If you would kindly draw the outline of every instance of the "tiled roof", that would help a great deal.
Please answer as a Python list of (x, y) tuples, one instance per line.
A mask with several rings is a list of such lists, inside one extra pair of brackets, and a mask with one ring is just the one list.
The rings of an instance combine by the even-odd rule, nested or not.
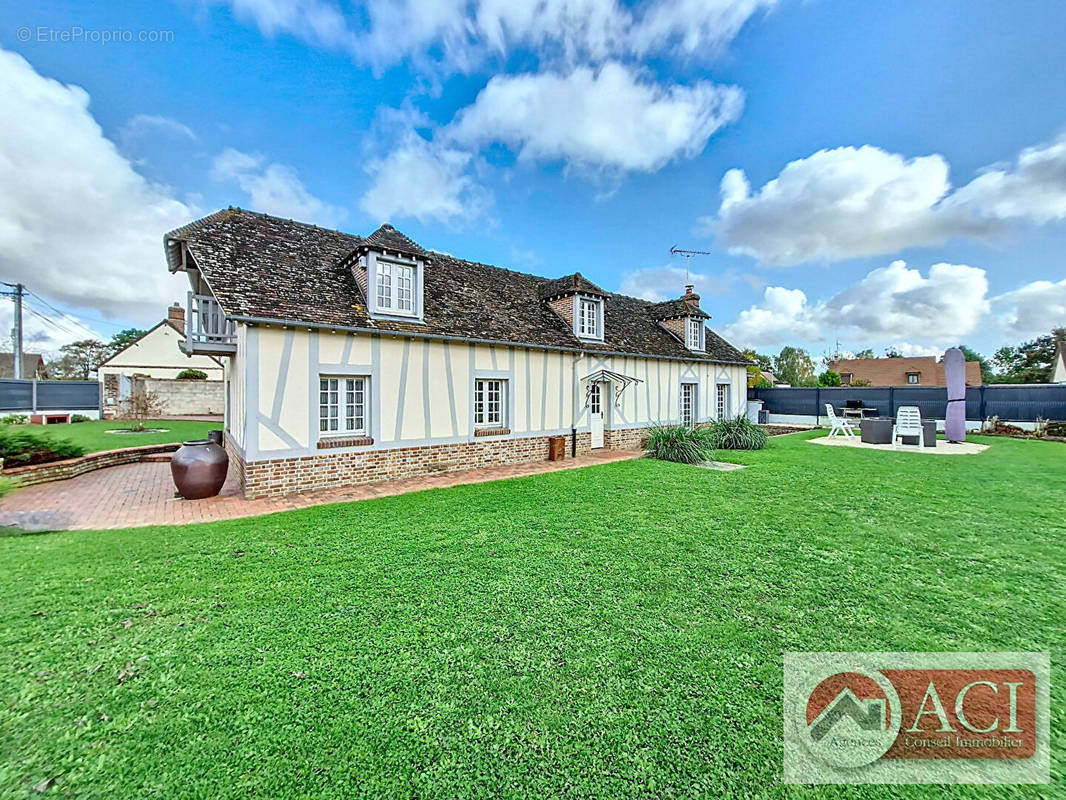
[(558, 296), (574, 292), (599, 296), (607, 296), (606, 292), (579, 273), (575, 273), (557, 279), (545, 281), (540, 289), (540, 297), (544, 299)]
[[(559, 282), (419, 249), (431, 262), (424, 272), (424, 323), (371, 319), (350, 268), (350, 255), (370, 239), (238, 209), (227, 209), (177, 229), (164, 237), (171, 270), (181, 269), (179, 242), (183, 242), (227, 315), (248, 321), (267, 320), (397, 332), (406, 332), (546, 347), (680, 358), (698, 358), (656, 321), (648, 301), (603, 291), (584, 281), (606, 297), (605, 341), (592, 347), (577, 340), (572, 331), (542, 300), (545, 287)], [(708, 330), (706, 359), (724, 362), (747, 363), (742, 353)], [(374, 233), (381, 239), (417, 246), (389, 225)]]
[(699, 296), (693, 295), (694, 302), (691, 304), (684, 299), (677, 299), (651, 304), (648, 311), (655, 319), (660, 320), (688, 316), (694, 316), (709, 319), (710, 315), (698, 308)]
[(426, 250), (390, 225), (384, 224), (375, 232), (363, 240), (363, 246), (367, 248), (377, 248), (415, 255), (426, 255)]

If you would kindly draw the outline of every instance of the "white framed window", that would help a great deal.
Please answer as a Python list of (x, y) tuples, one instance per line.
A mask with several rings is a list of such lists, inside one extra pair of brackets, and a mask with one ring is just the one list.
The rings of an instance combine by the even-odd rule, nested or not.
[(416, 295), (417, 289), (417, 267), (413, 264), (406, 264), (377, 258), (375, 271), (376, 275), (374, 299), (375, 299), (375, 311), (391, 314), (399, 314), (407, 316), (414, 316), (418, 314)]
[(920, 384), (920, 374), (916, 372), (907, 373), (907, 383), (913, 385)]
[(319, 407), (320, 433), (324, 435), (367, 435), (367, 378), (360, 376), (344, 377), (322, 376), (319, 380)]
[(595, 414), (602, 414), (602, 391), (600, 382), (591, 384), (589, 396), (589, 401), (590, 413)]
[(704, 340), (704, 326), (699, 318), (690, 317), (686, 319), (686, 335), (685, 342), (688, 349), (696, 351), (701, 351), (705, 349)]
[(730, 413), (729, 402), (729, 390), (730, 386), (727, 384), (718, 384), (716, 387), (716, 411), (717, 419), (721, 420), (729, 418)]
[(602, 300), (583, 297), (579, 297), (578, 302), (576, 324), (576, 333), (580, 338), (593, 339), (603, 339), (603, 327), (602, 323), (603, 313), (603, 305)]
[(474, 384), (474, 423), (477, 428), (506, 428), (506, 416), (505, 409), (507, 386), (507, 380), (500, 378), (476, 378)]
[(694, 424), (696, 412), (696, 385), (691, 383), (681, 383), (680, 402), (680, 421), (682, 425), (690, 426)]

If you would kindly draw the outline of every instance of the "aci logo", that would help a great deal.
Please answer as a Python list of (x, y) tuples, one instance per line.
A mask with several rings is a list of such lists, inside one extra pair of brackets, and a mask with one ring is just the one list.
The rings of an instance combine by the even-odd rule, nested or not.
[(1043, 783), (1049, 781), (1049, 659), (1047, 654), (788, 653), (785, 657), (785, 781), (792, 783), (873, 783), (936, 782)]
[(871, 763), (885, 754), (896, 740), (901, 713), (899, 697), (890, 681), (881, 673), (842, 672), (829, 676), (818, 684), (808, 698), (806, 713), (806, 746), (812, 754), (830, 766), (839, 767), (855, 767)]

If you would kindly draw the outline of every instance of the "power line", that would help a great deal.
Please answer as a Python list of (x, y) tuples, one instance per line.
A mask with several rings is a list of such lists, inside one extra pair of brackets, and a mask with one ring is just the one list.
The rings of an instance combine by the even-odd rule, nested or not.
[[(39, 295), (31, 290), (26, 291), (50, 309), (68, 319), (77, 323), (86, 330), (91, 332), (95, 335), (98, 335), (92, 329), (80, 322), (80, 318), (56, 308), (56, 307)], [(122, 327), (112, 322), (109, 322), (95, 318), (84, 316), (83, 318), (98, 322), (119, 329)]]

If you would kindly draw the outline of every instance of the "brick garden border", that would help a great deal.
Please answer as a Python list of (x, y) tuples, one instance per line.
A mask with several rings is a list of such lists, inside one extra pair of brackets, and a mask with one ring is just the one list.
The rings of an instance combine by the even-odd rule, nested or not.
[(166, 444), (146, 445), (98, 452), (75, 458), (39, 464), (22, 466), (3, 470), (1, 475), (17, 479), (22, 486), (68, 479), (87, 472), (117, 465), (140, 462), (145, 456), (176, 451), (182, 443), (168, 443)]

